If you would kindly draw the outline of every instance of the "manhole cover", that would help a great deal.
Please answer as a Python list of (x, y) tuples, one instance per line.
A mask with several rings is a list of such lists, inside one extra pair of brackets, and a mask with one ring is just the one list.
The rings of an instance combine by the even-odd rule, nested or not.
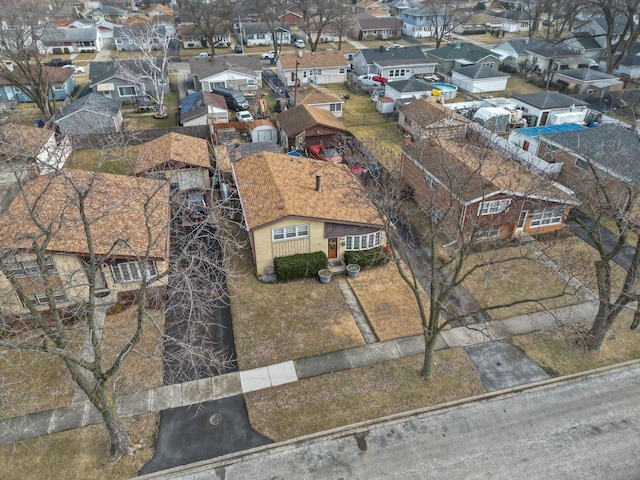
[(217, 425), (221, 423), (223, 418), (221, 414), (217, 413), (216, 413), (212, 415), (211, 414), (209, 421), (211, 425)]

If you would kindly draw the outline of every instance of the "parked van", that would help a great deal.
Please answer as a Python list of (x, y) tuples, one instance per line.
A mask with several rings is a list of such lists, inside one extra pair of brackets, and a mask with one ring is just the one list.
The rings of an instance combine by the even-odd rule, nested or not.
[(224, 97), (228, 108), (234, 111), (240, 111), (249, 109), (249, 103), (245, 96), (240, 92), (235, 90), (219, 87), (221, 88), (213, 88), (212, 93), (218, 94)]

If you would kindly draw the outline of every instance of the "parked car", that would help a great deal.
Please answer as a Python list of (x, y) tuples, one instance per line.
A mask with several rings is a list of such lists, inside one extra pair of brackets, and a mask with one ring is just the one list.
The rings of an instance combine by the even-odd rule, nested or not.
[(276, 58), (276, 54), (275, 50), (271, 50), (271, 51), (263, 53), (262, 52), (261, 59), (270, 59), (268, 60), (274, 59)]
[(155, 107), (151, 101), (148, 97), (137, 97), (135, 100), (135, 112), (140, 113), (154, 111)]
[(216, 48), (229, 48), (230, 46), (230, 42), (224, 41), (220, 41), (214, 44), (215, 49)]
[(208, 58), (210, 57), (209, 53), (203, 52), (200, 53), (194, 56), (194, 58)]
[(62, 68), (73, 69), (75, 75), (76, 74), (81, 74), (86, 72), (86, 71), (85, 67), (73, 65), (69, 64), (71, 65), (63, 65)]
[(240, 44), (236, 44), (234, 48), (234, 52), (237, 53), (243, 53), (243, 46)]
[(236, 112), (249, 109), (249, 103), (245, 96), (240, 92), (236, 90), (219, 87), (211, 89), (211, 92), (220, 95), (224, 97), (228, 108)]
[(72, 65), (74, 61), (70, 60), (64, 60), (60, 58), (52, 58), (52, 59), (44, 63), (43, 64), (43, 65), (56, 67), (62, 67), (66, 65)]
[(339, 163), (342, 161), (342, 157), (337, 151), (337, 149), (332, 147), (328, 148), (324, 147), (322, 144), (319, 144), (308, 147), (308, 151), (311, 153), (314, 158), (331, 163)]
[(379, 85), (387, 82), (388, 80), (387, 78), (372, 74), (365, 74), (367, 75), (362, 75), (358, 77), (358, 81), (363, 85), (368, 86), (379, 86)]
[(245, 110), (240, 111), (236, 112), (237, 119), (241, 122), (248, 123), (252, 122), (254, 119), (250, 112)]
[(297, 38), (294, 42), (294, 46), (298, 48), (305, 48), (306, 45), (303, 39)]
[(209, 212), (209, 209), (205, 201), (204, 197), (204, 193), (198, 192), (194, 192), (187, 195), (186, 203), (184, 212), (190, 219), (195, 220), (200, 220), (205, 219)]

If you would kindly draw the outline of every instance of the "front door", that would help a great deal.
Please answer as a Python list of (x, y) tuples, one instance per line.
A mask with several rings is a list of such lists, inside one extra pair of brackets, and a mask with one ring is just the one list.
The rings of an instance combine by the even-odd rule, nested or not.
[(525, 226), (528, 213), (528, 211), (524, 210), (520, 212), (516, 229), (516, 233), (519, 233), (523, 231)]
[(329, 238), (328, 241), (328, 253), (327, 255), (329, 259), (333, 259), (337, 258), (338, 246), (338, 239), (336, 238)]

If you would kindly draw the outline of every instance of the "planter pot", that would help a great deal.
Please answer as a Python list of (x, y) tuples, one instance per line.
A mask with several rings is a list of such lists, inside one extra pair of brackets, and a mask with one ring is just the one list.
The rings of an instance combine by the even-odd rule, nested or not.
[(318, 276), (321, 283), (326, 284), (330, 282), (332, 275), (331, 271), (328, 269), (322, 269), (318, 271)]
[(353, 278), (357, 277), (361, 269), (361, 267), (357, 264), (348, 264), (346, 267), (347, 275), (352, 278)]

